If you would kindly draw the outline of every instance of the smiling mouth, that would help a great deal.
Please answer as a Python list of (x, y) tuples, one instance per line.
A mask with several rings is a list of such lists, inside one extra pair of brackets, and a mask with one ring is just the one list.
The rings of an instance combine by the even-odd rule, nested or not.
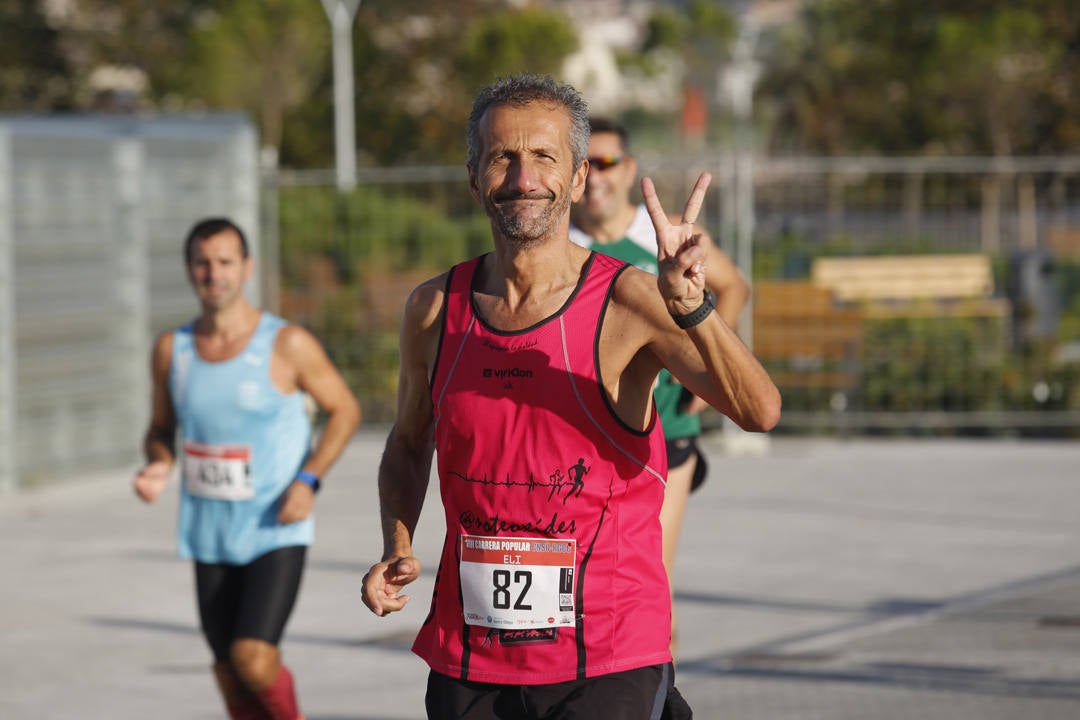
[(519, 202), (552, 201), (553, 197), (549, 195), (515, 195), (513, 196), (502, 196), (493, 198), (497, 204), (510, 204)]

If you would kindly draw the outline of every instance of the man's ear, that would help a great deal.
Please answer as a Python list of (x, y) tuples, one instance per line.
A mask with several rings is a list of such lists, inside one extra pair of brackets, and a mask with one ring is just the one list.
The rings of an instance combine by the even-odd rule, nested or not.
[(477, 182), (477, 178), (471, 166), (467, 164), (468, 182), (470, 193), (476, 201), (482, 205), (482, 201), (481, 196)]
[(571, 198), (572, 202), (577, 202), (584, 194), (589, 165), (587, 158), (579, 166), (572, 176), (571, 185)]

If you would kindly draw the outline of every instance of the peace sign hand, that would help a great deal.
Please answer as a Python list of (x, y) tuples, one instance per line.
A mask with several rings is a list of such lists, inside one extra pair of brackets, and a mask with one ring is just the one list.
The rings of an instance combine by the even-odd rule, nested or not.
[(657, 236), (658, 254), (658, 272), (657, 285), (670, 313), (674, 315), (683, 315), (696, 309), (704, 302), (706, 249), (703, 244), (711, 241), (695, 229), (695, 223), (704, 201), (706, 192), (712, 176), (707, 172), (700, 175), (688, 199), (679, 224), (673, 225), (661, 205), (652, 182), (647, 176), (641, 182), (643, 197)]

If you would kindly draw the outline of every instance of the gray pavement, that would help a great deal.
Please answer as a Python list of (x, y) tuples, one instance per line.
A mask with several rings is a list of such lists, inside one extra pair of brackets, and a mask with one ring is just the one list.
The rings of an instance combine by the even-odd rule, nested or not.
[[(809, 440), (774, 437), (763, 454), (730, 454), (723, 435), (705, 441), (712, 467), (708, 482), (691, 502), (677, 568), (677, 603), (681, 632), (678, 684), (700, 718), (794, 720), (934, 718), (1009, 719), (1080, 718), (1080, 443), (1028, 441)], [(144, 507), (129, 492), (127, 474), (78, 478), (0, 501), (0, 718), (66, 719), (223, 718), (208, 670), (210, 658), (197, 629), (190, 566), (174, 556), (176, 487), (156, 506)], [(418, 556), (428, 564), (405, 613), (376, 619), (359, 602), (359, 579), (380, 550), (374, 473), (385, 434), (372, 430), (359, 435), (319, 496), (317, 540), (283, 647), (309, 720), (423, 719), (424, 664), (407, 650), (427, 607), (443, 529), (436, 494), (429, 495), (417, 538)]]

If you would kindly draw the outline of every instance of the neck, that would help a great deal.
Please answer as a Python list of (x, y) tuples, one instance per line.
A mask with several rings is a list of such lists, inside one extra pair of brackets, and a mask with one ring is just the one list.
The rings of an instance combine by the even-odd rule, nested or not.
[(226, 340), (247, 335), (258, 322), (261, 316), (261, 311), (254, 307), (245, 300), (241, 300), (228, 306), (220, 308), (204, 308), (196, 323), (196, 329), (199, 334), (218, 337)]
[(573, 244), (567, 238), (560, 241), (554, 239), (534, 247), (519, 249), (497, 241), (495, 251), (482, 262), (478, 286), (478, 297), (484, 316), (498, 327), (509, 330), (528, 326), (558, 310), (578, 284), (583, 266), (590, 252)]

